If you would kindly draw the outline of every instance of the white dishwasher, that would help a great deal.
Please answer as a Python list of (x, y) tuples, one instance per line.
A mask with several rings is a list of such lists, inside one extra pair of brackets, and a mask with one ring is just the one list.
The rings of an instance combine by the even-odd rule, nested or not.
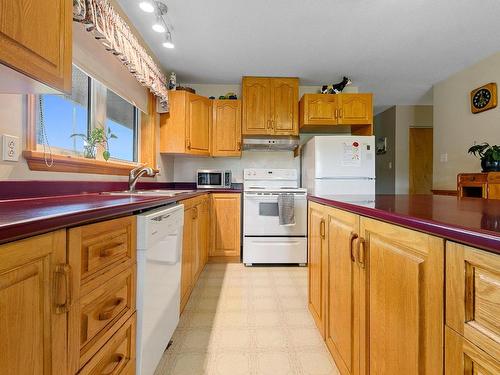
[(180, 300), (180, 288), (184, 208), (183, 204), (174, 204), (137, 215), (137, 322), (136, 371), (137, 375), (152, 375), (156, 368), (179, 322)]

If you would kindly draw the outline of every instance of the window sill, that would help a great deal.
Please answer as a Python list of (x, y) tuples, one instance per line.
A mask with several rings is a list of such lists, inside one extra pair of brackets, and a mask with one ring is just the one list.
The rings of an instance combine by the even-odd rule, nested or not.
[(56, 154), (52, 154), (53, 162), (52, 166), (48, 167), (45, 162), (44, 153), (39, 151), (30, 151), (28, 150), (23, 152), (23, 156), (27, 161), (30, 170), (41, 171), (59, 172), (80, 173), (116, 175), (128, 175), (131, 170), (140, 164), (122, 162), (91, 159), (75, 156), (69, 156)]

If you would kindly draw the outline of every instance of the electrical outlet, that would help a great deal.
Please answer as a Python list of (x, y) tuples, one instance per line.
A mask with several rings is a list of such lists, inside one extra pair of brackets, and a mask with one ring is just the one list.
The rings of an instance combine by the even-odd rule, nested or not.
[(4, 134), (2, 138), (3, 138), (2, 147), (3, 160), (6, 161), (18, 161), (19, 159), (19, 137)]
[(440, 154), (440, 162), (444, 163), (447, 162), (448, 162), (448, 154), (446, 153), (442, 153), (444, 154)]

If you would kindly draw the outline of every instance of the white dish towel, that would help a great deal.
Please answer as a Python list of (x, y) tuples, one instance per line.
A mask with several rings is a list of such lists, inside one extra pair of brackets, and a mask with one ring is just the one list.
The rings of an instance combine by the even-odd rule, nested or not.
[(294, 206), (294, 194), (280, 193), (278, 196), (278, 205), (279, 225), (284, 226), (291, 226), (295, 225)]

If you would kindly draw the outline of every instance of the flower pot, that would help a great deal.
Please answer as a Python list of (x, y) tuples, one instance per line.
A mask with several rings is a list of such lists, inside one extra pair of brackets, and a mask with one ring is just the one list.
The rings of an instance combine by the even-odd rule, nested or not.
[(94, 159), (96, 158), (96, 147), (97, 146), (93, 145), (84, 144), (83, 154), (85, 158)]
[(482, 159), (481, 162), (482, 172), (500, 172), (500, 161), (488, 159)]

